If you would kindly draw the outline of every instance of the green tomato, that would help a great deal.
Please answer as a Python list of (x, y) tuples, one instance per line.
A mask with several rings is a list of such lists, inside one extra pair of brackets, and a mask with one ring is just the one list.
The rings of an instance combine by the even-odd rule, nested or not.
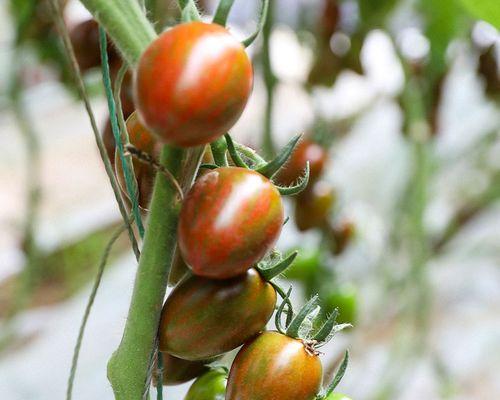
[(184, 400), (224, 400), (225, 396), (227, 380), (227, 373), (222, 369), (215, 369), (217, 370), (212, 370), (199, 377), (191, 386)]
[(351, 399), (344, 395), (339, 393), (332, 393), (323, 400), (351, 400)]
[(298, 249), (298, 254), (296, 258), (292, 264), (285, 272), (285, 276), (289, 279), (303, 282), (307, 282), (311, 281), (318, 272), (320, 268), (321, 264), (321, 258), (319, 250), (315, 248), (304, 248), (302, 249)]
[(343, 285), (336, 288), (324, 297), (325, 307), (328, 312), (332, 311), (338, 307), (339, 315), (337, 319), (337, 323), (349, 323), (354, 324), (357, 317), (357, 291), (355, 287), (351, 285)]

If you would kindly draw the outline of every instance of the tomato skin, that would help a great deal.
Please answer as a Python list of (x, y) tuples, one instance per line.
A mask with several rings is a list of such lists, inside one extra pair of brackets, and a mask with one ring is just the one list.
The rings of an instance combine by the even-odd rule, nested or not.
[(236, 348), (264, 329), (275, 308), (276, 300), (276, 293), (274, 289), (269, 283), (265, 282), (255, 269), (250, 269), (246, 274), (232, 279), (221, 281), (192, 276), (182, 281), (172, 292), (164, 304), (160, 326), (160, 350), (187, 360), (204, 360), (224, 353)]
[(297, 228), (301, 231), (305, 231), (322, 226), (326, 223), (332, 209), (336, 200), (336, 194), (334, 188), (323, 180), (315, 183), (305, 191), (298, 195), (295, 207), (295, 220)]
[(285, 399), (302, 400), (313, 400), (320, 389), (322, 380), (322, 366), (318, 357), (307, 352), (306, 348), (302, 341), (288, 337), (277, 332), (268, 331), (261, 334), (252, 341), (246, 344), (239, 352), (234, 361), (230, 371), (227, 387), (226, 400), (281, 400)]
[(209, 143), (228, 131), (237, 122), (245, 107), (253, 86), (253, 69), (249, 58), (240, 42), (220, 25), (200, 22), (190, 22), (175, 26), (161, 34), (146, 50), (140, 59), (136, 74), (135, 91), (136, 106), (144, 123), (164, 142), (183, 147), (188, 147)]
[(352, 242), (355, 237), (356, 233), (356, 226), (351, 220), (345, 220), (333, 228), (332, 232), (335, 244), (332, 249), (333, 255), (339, 255), (343, 253), (346, 249)]
[[(129, 136), (130, 143), (138, 149), (151, 155), (157, 159), (159, 155), (160, 148), (149, 130), (142, 125), (138, 118), (137, 113), (133, 112), (126, 122), (126, 125)], [(141, 162), (133, 157), (133, 165), (139, 191), (139, 204), (143, 209), (147, 209), (151, 198), (153, 189), (156, 172), (153, 167)], [(115, 157), (115, 167), (118, 181), (123, 193), (127, 195), (125, 179), (122, 167), (122, 163), (117, 151)]]
[(300, 141), (295, 150), (292, 154), (289, 160), (276, 176), (276, 182), (286, 186), (291, 185), (297, 181), (303, 174), (307, 161), (309, 161), (310, 169), (310, 173), (309, 184), (310, 184), (318, 179), (322, 173), (326, 164), (328, 157), (327, 151), (320, 145), (307, 138)]
[[(163, 369), (162, 384), (166, 386), (180, 385), (181, 384), (189, 381), (209, 371), (211, 369), (206, 365), (215, 360), (187, 361), (163, 352), (159, 352), (163, 359)], [(157, 382), (156, 374), (153, 374), (153, 382), (155, 386)]]
[(272, 249), (280, 234), (284, 220), (284, 211), (281, 196), (270, 180), (255, 171), (236, 167), (222, 167), (214, 170), (200, 178), (193, 186), (184, 201), (180, 214), (178, 229), (178, 241), (182, 256), (194, 274), (215, 279), (225, 279), (241, 274), (261, 259)]
[(224, 400), (226, 390), (227, 376), (226, 372), (222, 370), (212, 370), (199, 377), (191, 386), (184, 400)]
[(351, 285), (343, 285), (338, 287), (329, 293), (324, 297), (324, 303), (326, 311), (331, 312), (336, 308), (338, 308), (339, 314), (336, 322), (340, 324), (345, 323), (349, 323), (353, 324), (356, 322), (358, 305), (356, 288)]
[(327, 397), (326, 396), (325, 400), (351, 400), (351, 399), (344, 395), (339, 393), (332, 393)]

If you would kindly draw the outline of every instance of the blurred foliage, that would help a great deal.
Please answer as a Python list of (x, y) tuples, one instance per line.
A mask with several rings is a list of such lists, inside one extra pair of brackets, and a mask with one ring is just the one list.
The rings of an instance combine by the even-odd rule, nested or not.
[(476, 18), (485, 20), (500, 30), (500, 1), (496, 0), (460, 0), (461, 2), (471, 14), (475, 16)]

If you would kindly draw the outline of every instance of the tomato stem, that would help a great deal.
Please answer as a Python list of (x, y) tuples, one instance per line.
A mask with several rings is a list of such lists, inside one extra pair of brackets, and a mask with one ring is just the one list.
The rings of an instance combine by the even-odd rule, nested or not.
[(92, 13), (94, 17), (105, 29), (127, 62), (131, 65), (135, 65), (138, 61), (142, 53), (149, 44), (156, 36), (156, 34), (153, 27), (146, 17), (140, 6), (136, 0), (81, 0), (81, 3)]

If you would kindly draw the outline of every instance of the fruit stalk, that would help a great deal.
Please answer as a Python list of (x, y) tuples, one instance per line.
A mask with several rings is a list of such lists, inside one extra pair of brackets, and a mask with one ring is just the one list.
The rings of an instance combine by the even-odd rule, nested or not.
[[(129, 311), (121, 343), (111, 358), (108, 365), (108, 376), (117, 400), (132, 400), (143, 399), (148, 389), (148, 372), (153, 354), (162, 304), (166, 289), (168, 277), (177, 240), (176, 229), (180, 203), (174, 185), (162, 174), (157, 174), (152, 200), (150, 206), (150, 215), (136, 277)], [(156, 35), (154, 30), (135, 0), (80, 0), (106, 30), (117, 47), (131, 66), (135, 66), (143, 52)], [(191, 186), (201, 158), (202, 148), (194, 148), (187, 151), (164, 145), (161, 156), (161, 163), (179, 179), (185, 191)]]
[[(108, 377), (114, 390), (116, 399), (142, 399), (147, 386), (148, 373), (155, 342), (163, 299), (165, 292), (174, 249), (177, 241), (176, 230), (180, 201), (175, 188), (163, 174), (157, 174), (151, 205), (149, 221), (145, 236), (144, 243), (135, 280), (131, 303), (121, 343), (111, 358), (108, 365)], [(184, 150), (164, 146), (160, 162), (176, 176), (180, 175)]]

